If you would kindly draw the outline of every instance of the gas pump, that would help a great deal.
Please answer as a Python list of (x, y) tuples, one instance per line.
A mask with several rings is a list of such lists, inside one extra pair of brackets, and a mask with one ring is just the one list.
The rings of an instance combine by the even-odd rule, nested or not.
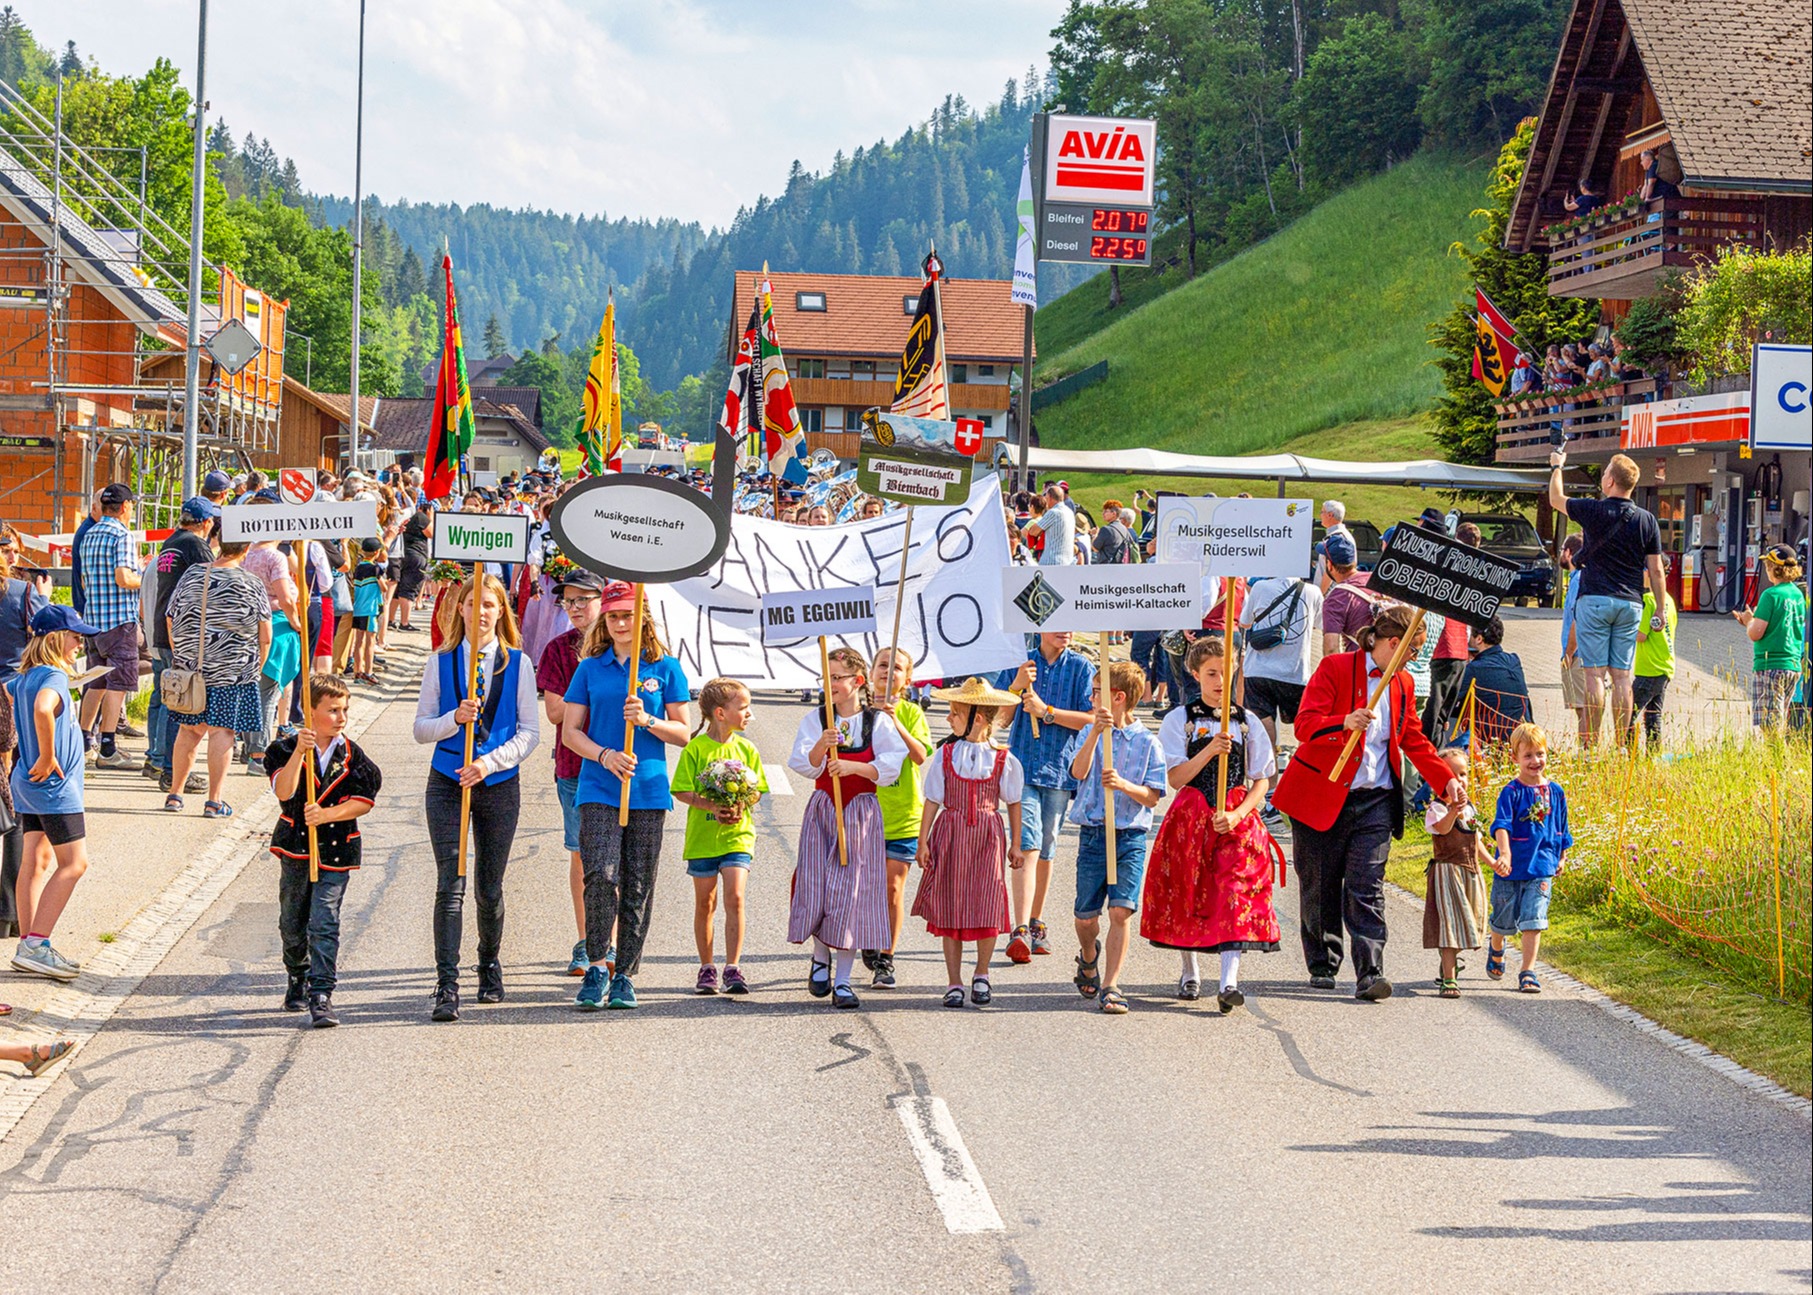
[[(1703, 610), (1728, 612), (1736, 609), (1743, 592), (1744, 500), (1741, 475), (1717, 474), (1709, 492), (1711, 509), (1709, 514), (1702, 514), (1702, 591), (1699, 604)], [(1713, 519), (1709, 525), (1704, 519), (1709, 516)]]

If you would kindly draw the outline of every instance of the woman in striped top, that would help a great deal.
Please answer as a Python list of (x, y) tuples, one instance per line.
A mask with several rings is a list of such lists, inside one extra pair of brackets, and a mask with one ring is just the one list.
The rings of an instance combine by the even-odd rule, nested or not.
[[(970, 997), (980, 1007), (993, 999), (988, 974), (996, 940), (1010, 929), (1006, 882), (1007, 840), (998, 806), (1007, 805), (1007, 831), (1018, 841), (1024, 774), (1018, 759), (991, 741), (999, 720), (1018, 704), (1018, 697), (971, 676), (960, 688), (934, 689), (932, 696), (949, 702), (953, 740), (946, 742), (926, 764), (924, 802), (917, 856), (925, 870), (911, 912), (925, 919), (930, 933), (942, 938), (948, 981), (943, 1005), (959, 1009), (966, 1001), (960, 974), (964, 942), (976, 944), (976, 962)], [(1024, 866), (1016, 851), (1013, 867)]]
[(264, 580), (240, 567), (250, 544), (222, 542), (214, 563), (193, 565), (179, 581), (167, 607), (168, 637), (177, 669), (200, 669), (205, 681), (206, 710), (199, 714), (170, 713), (178, 727), (173, 745), (171, 791), (165, 802), (166, 811), (182, 812), (182, 792), (205, 736), (209, 789), (203, 816), (224, 819), (235, 811), (224, 800), (224, 783), (236, 736), (261, 734), (264, 724), (258, 683), (272, 640), (271, 607)]

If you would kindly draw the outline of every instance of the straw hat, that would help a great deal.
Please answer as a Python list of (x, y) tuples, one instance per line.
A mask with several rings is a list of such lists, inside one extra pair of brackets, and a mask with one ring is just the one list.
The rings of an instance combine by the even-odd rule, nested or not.
[(1018, 695), (995, 688), (977, 677), (971, 676), (959, 687), (934, 688), (930, 695), (939, 700), (951, 703), (962, 703), (974, 706), (997, 706), (1008, 707), (1017, 706), (1021, 700)]

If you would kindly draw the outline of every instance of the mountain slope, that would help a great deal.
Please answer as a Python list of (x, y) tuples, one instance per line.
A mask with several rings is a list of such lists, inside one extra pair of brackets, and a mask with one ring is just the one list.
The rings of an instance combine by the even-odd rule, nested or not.
[[(1129, 313), (1039, 365), (1041, 378), (1072, 372), (1106, 358), (1110, 378), (1038, 414), (1038, 429), (1045, 446), (1087, 449), (1137, 445), (1190, 453), (1233, 454), (1270, 450), (1297, 436), (1361, 419), (1388, 418), (1424, 409), (1439, 388), (1424, 330), (1461, 292), (1466, 266), (1446, 249), (1469, 233), (1469, 215), (1485, 182), (1486, 162), (1422, 155), (1338, 194), (1271, 239)], [(1103, 285), (1092, 283), (1074, 291), (1099, 293)]]

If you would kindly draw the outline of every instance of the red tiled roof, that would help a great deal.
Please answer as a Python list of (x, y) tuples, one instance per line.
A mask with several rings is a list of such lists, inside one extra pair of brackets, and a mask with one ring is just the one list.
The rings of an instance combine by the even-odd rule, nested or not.
[[(785, 355), (874, 357), (898, 359), (912, 318), (903, 309), (903, 298), (917, 296), (922, 278), (800, 273), (770, 274), (777, 332)], [(1011, 281), (945, 278), (941, 285), (948, 361), (1017, 363), (1022, 357), (1023, 314), (1010, 300)], [(732, 359), (756, 297), (760, 272), (740, 271), (736, 273), (733, 307), (728, 330), (728, 354)], [(798, 292), (824, 293), (826, 310), (801, 312), (797, 308)]]
[[(348, 412), (350, 405), (350, 393), (313, 392), (319, 405), (330, 411), (343, 422), (348, 421)], [(362, 429), (371, 429), (374, 411), (378, 408), (381, 397), (362, 396), (360, 398), (360, 424)]]

